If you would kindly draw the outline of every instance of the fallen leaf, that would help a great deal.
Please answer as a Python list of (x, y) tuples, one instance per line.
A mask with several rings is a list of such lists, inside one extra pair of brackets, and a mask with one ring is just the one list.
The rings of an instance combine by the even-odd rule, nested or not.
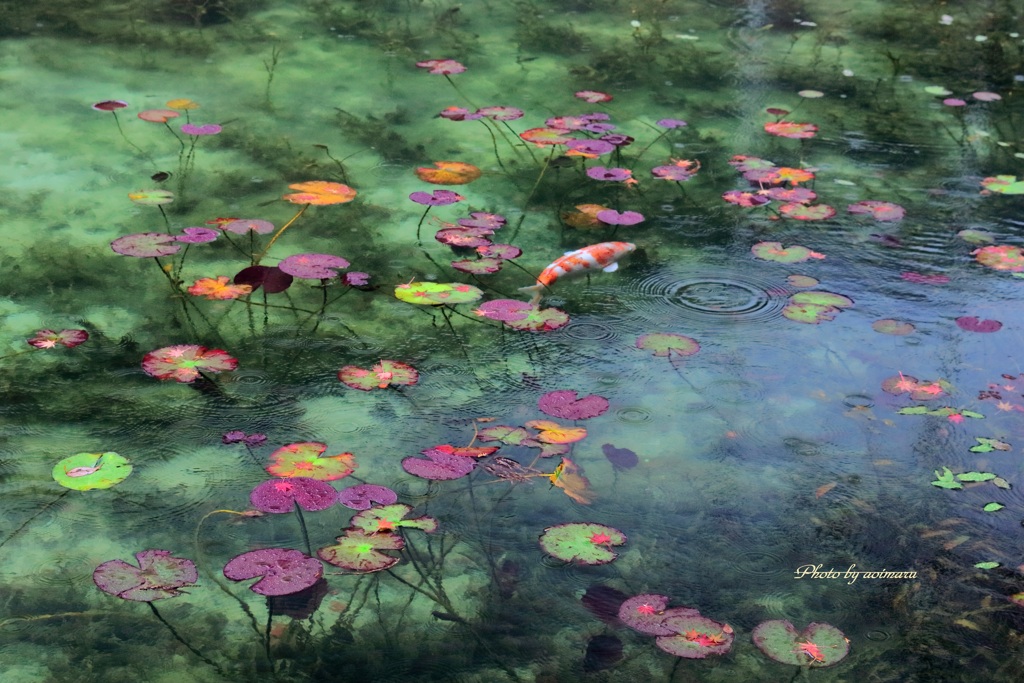
[(837, 486), (837, 482), (831, 482), (818, 487), (815, 491), (815, 497), (820, 498), (827, 493)]

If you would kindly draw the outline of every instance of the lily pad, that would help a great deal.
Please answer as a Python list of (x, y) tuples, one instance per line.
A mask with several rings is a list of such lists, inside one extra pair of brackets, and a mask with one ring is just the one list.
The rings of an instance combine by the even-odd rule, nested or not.
[(853, 301), (846, 296), (824, 291), (803, 291), (791, 296), (788, 304), (784, 307), (782, 312), (783, 316), (796, 322), (815, 324), (832, 319), (842, 309), (853, 305)]
[(234, 370), (238, 361), (222, 350), (212, 349), (197, 345), (177, 345), (161, 348), (147, 353), (142, 362), (142, 368), (147, 374), (161, 380), (173, 379), (181, 383), (190, 383), (199, 378), (201, 371), (215, 373)]
[(751, 250), (755, 258), (783, 263), (794, 263), (801, 262), (811, 259), (824, 259), (825, 255), (811, 250), (803, 246), (795, 245), (783, 249), (781, 242), (761, 242), (754, 245)]
[(506, 244), (492, 244), (479, 246), (475, 249), (479, 255), (485, 258), (491, 258), (501, 260), (509, 260), (517, 258), (522, 254), (522, 250), (514, 245)]
[(44, 349), (54, 348), (58, 345), (68, 348), (73, 348), (83, 343), (88, 340), (89, 336), (87, 331), (82, 329), (64, 329), (59, 332), (49, 329), (41, 329), (36, 331), (34, 336), (26, 341), (32, 346), (37, 348)]
[(273, 232), (275, 227), (271, 222), (260, 219), (236, 219), (219, 226), (225, 231), (243, 235), (251, 232), (259, 234), (268, 234)]
[(979, 263), (994, 269), (1015, 272), (1024, 271), (1024, 251), (1019, 247), (1008, 245), (990, 245), (975, 250), (971, 252)]
[(835, 627), (824, 623), (811, 623), (802, 632), (798, 632), (790, 622), (785, 620), (771, 620), (759, 624), (752, 633), (753, 641), (758, 648), (773, 660), (787, 664), (820, 668), (833, 665), (845, 658), (849, 651), (849, 644), (843, 633)]
[(973, 332), (982, 333), (990, 333), (995, 332), (1001, 329), (1002, 325), (1000, 321), (989, 319), (982, 320), (974, 316), (963, 316), (955, 319), (956, 325), (962, 329)]
[(534, 438), (534, 439), (543, 443), (558, 444), (564, 444), (573, 443), (581, 440), (586, 437), (587, 431), (584, 427), (564, 426), (549, 420), (533, 420), (525, 423), (525, 426), (540, 431)]
[(306, 477), (322, 481), (329, 481), (343, 478), (351, 474), (357, 467), (352, 453), (343, 453), (326, 457), (322, 456), (326, 449), (326, 444), (318, 442), (297, 442), (280, 447), (270, 455), (270, 463), (265, 470), (275, 477)]
[(82, 491), (109, 488), (125, 480), (134, 469), (127, 459), (114, 452), (102, 453), (79, 453), (63, 459), (54, 466), (51, 473), (54, 480), (65, 488)]
[(813, 221), (822, 220), (833, 217), (836, 212), (833, 207), (824, 204), (808, 205), (797, 202), (791, 202), (779, 206), (779, 212), (784, 216), (798, 220)]
[(641, 594), (625, 600), (620, 606), (618, 616), (621, 621), (634, 630), (648, 635), (661, 636), (673, 635), (674, 631), (662, 623), (663, 617), (669, 601), (667, 596), (655, 594)]
[(455, 226), (441, 229), (436, 232), (434, 238), (439, 242), (453, 247), (480, 248), (489, 246), (494, 243), (486, 236), (492, 235), (494, 231), (488, 228)]
[(402, 460), (401, 464), (404, 470), (410, 474), (427, 480), (451, 480), (460, 478), (469, 474), (476, 467), (473, 459), (451, 454), (436, 448), (431, 448), (420, 452), (427, 458), (408, 457)]
[(805, 139), (814, 137), (819, 128), (816, 125), (808, 123), (801, 123), (785, 121), (777, 121), (764, 124), (764, 130), (770, 134), (782, 137), (796, 139)]
[(454, 269), (476, 275), (492, 274), (500, 271), (503, 263), (501, 259), (493, 258), (480, 258), (478, 259), (469, 259), (452, 261), (451, 265)]
[(288, 289), (294, 280), (292, 275), (285, 273), (275, 266), (254, 265), (244, 268), (235, 275), (233, 280), (235, 284), (243, 285), (248, 284), (255, 292), (261, 285), (267, 294), (279, 293)]
[(913, 324), (903, 321), (892, 319), (882, 319), (872, 322), (872, 329), (877, 332), (897, 336), (904, 336), (913, 333), (916, 329)]
[(174, 193), (168, 190), (156, 189), (150, 190), (142, 190), (129, 193), (128, 197), (133, 203), (144, 206), (157, 206), (171, 203), (174, 199)]
[(290, 185), (290, 189), (297, 190), (297, 193), (285, 195), (282, 198), (290, 202), (298, 204), (307, 204), (320, 206), (351, 202), (357, 195), (356, 190), (344, 184), (326, 181), (309, 181)]
[(666, 653), (689, 659), (703, 659), (710, 655), (722, 655), (729, 651), (733, 643), (734, 635), (725, 631), (725, 626), (709, 618), (696, 614), (683, 614), (671, 616), (664, 615), (662, 625), (672, 630), (674, 634), (658, 636), (655, 644)]
[(510, 328), (521, 331), (542, 332), (556, 330), (568, 324), (569, 316), (564, 312), (555, 308), (542, 309), (538, 306), (526, 302), (509, 299), (499, 299), (486, 302), (472, 312), (477, 315), (501, 322)]
[(354, 389), (365, 391), (370, 391), (375, 388), (382, 389), (392, 385), (399, 386), (412, 386), (418, 382), (418, 372), (411, 366), (397, 361), (383, 360), (368, 370), (354, 366), (343, 366), (338, 373), (338, 378), (341, 382)]
[(267, 596), (287, 595), (301, 591), (315, 584), (323, 575), (323, 564), (317, 559), (306, 555), (297, 550), (282, 548), (265, 548), (240, 554), (229, 561), (223, 569), (224, 576), (233, 581), (241, 581), (260, 577), (250, 588), (254, 593)]
[(435, 168), (423, 167), (417, 168), (415, 172), (419, 179), (429, 183), (443, 185), (458, 185), (467, 184), (479, 178), (482, 172), (480, 168), (468, 163), (456, 161), (438, 161), (434, 163)]
[(360, 510), (369, 510), (374, 504), (389, 505), (396, 502), (398, 498), (397, 493), (391, 489), (381, 485), (365, 484), (360, 484), (341, 490), (338, 495), (338, 502), (351, 509)]
[(296, 505), (308, 511), (318, 511), (331, 507), (337, 501), (337, 491), (329, 484), (323, 481), (306, 477), (291, 477), (286, 479), (274, 479), (266, 481), (254, 487), (250, 494), (250, 501), (254, 508), (266, 513), (283, 514), (292, 511)]
[(180, 251), (181, 245), (175, 236), (165, 233), (147, 232), (124, 236), (113, 240), (110, 244), (113, 251), (122, 255), (143, 258), (148, 258), (172, 255)]
[(351, 526), (369, 533), (386, 532), (394, 531), (399, 528), (406, 528), (417, 529), (429, 533), (435, 532), (439, 524), (435, 518), (428, 516), (424, 516), (412, 519), (404, 519), (413, 510), (412, 506), (399, 503), (378, 507), (373, 507), (360, 512), (351, 518)]
[(480, 429), (477, 435), (478, 440), (483, 442), (498, 441), (510, 445), (530, 445), (525, 443), (532, 440), (532, 436), (525, 428), (502, 425), (495, 425)]
[(1000, 510), (1006, 507), (1002, 504), (997, 502), (990, 502), (983, 506), (983, 511), (988, 512), (995, 512)]
[(472, 285), (456, 283), (413, 282), (397, 285), (395, 289), (395, 297), (407, 303), (426, 305), (436, 305), (469, 303), (479, 300), (483, 295), (483, 291)]
[(695, 339), (675, 333), (648, 333), (638, 337), (635, 344), (637, 348), (652, 351), (654, 356), (669, 357), (673, 355), (682, 356), (688, 356), (696, 354), (700, 349), (700, 345)]
[(304, 253), (290, 256), (284, 259), (278, 264), (278, 268), (285, 273), (303, 279), (330, 279), (338, 276), (337, 270), (347, 268), (350, 264), (346, 259), (328, 254)]
[(317, 552), (318, 557), (329, 564), (354, 572), (367, 573), (385, 570), (399, 563), (399, 557), (388, 555), (382, 552), (388, 550), (401, 550), (404, 546), (404, 541), (400, 535), (387, 533), (370, 533), (357, 529), (348, 529), (343, 536), (336, 537), (336, 544), (320, 548)]
[(620, 531), (611, 527), (594, 523), (569, 523), (546, 528), (539, 540), (542, 549), (550, 555), (564, 561), (585, 565), (600, 565), (612, 562), (618, 555), (609, 548), (622, 545), (626, 542), (626, 536)]
[(572, 390), (558, 390), (544, 394), (538, 401), (538, 408), (546, 414), (556, 418), (570, 420), (587, 419), (599, 416), (608, 410), (610, 404), (606, 398), (592, 394), (577, 399), (577, 392)]
[(905, 216), (905, 209), (901, 206), (897, 204), (889, 202), (870, 200), (865, 200), (848, 205), (847, 210), (849, 213), (859, 215), (870, 215), (876, 220), (886, 222), (899, 221)]
[(983, 189), (990, 193), (995, 193), (1011, 195), (1017, 195), (1024, 194), (1024, 180), (1017, 180), (1016, 176), (1006, 175), (985, 178), (980, 182)]
[(198, 573), (193, 562), (185, 558), (172, 557), (170, 550), (144, 550), (135, 554), (138, 566), (132, 565), (122, 560), (111, 560), (98, 565), (93, 573), (93, 582), (103, 591), (126, 600), (147, 602), (174, 597), (183, 593), (178, 589), (195, 584), (198, 579)]

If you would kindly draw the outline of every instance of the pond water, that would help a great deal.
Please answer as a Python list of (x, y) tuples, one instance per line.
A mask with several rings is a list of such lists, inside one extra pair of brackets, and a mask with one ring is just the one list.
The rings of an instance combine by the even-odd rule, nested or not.
[[(28, 681), (837, 681), (1011, 681), (1019, 677), (1024, 609), (1022, 530), (1024, 370), (1020, 362), (1024, 260), (1024, 16), (1018, 3), (565, 0), (504, 2), (155, 0), (0, 2), (2, 249), (0, 665), (5, 683)], [(563, 264), (566, 275), (524, 292), (563, 253), (606, 242), (622, 243)]]

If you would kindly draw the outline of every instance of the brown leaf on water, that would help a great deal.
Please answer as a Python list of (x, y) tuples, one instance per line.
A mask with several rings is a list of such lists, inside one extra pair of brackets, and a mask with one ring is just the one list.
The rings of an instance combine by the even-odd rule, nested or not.
[(836, 487), (837, 483), (833, 481), (818, 487), (815, 491), (815, 497), (820, 498)]
[(561, 463), (549, 477), (552, 484), (561, 489), (571, 498), (577, 502), (586, 505), (592, 504), (594, 495), (590, 488), (590, 482), (583, 474), (583, 470), (568, 457), (563, 457)]
[(947, 550), (951, 550), (962, 544), (970, 539), (970, 536), (966, 535), (960, 535), (949, 541), (943, 544), (943, 549)]

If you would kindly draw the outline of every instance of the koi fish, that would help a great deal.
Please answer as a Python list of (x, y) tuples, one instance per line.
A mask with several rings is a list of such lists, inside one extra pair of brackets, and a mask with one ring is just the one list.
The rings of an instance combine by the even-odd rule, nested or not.
[(577, 250), (568, 252), (545, 268), (537, 278), (537, 283), (531, 286), (520, 288), (520, 291), (534, 292), (530, 304), (537, 304), (540, 300), (542, 291), (548, 288), (559, 278), (569, 278), (589, 273), (598, 269), (608, 272), (613, 272), (618, 269), (618, 260), (637, 249), (635, 244), (626, 242), (605, 242), (587, 246)]

